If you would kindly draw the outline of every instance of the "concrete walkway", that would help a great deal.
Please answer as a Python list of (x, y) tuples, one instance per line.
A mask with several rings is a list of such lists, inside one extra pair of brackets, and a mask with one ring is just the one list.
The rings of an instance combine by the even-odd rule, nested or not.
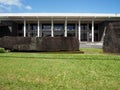
[(93, 42), (95, 43), (89, 42), (81, 42), (80, 44), (80, 48), (102, 48), (103, 46), (103, 42)]

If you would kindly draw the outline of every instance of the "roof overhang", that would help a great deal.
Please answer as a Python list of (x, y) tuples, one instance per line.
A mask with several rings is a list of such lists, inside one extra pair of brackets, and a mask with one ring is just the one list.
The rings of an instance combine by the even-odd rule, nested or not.
[(120, 14), (106, 14), (92, 13), (0, 13), (0, 19), (52, 19), (50, 18), (59, 19), (66, 19), (64, 18), (73, 19), (77, 19), (75, 20), (80, 19), (94, 19), (98, 20), (96, 19), (101, 20), (112, 19), (119, 20), (120, 20)]

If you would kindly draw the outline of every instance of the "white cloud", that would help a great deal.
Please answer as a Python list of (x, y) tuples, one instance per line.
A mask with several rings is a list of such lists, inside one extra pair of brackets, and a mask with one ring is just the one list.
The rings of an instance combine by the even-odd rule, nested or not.
[(32, 8), (32, 7), (28, 5), (25, 7), (27, 10), (31, 10)]
[(8, 6), (0, 5), (0, 9), (3, 11), (2, 9), (5, 9), (9, 11), (11, 10), (11, 9), (10, 5), (8, 8)]
[(21, 7), (22, 5), (21, 0), (0, 0), (0, 4), (4, 5), (13, 6)]
[(31, 10), (33, 8), (29, 5), (25, 5), (21, 2), (24, 0), (0, 0), (0, 10), (5, 11), (11, 11), (12, 9), (12, 7), (22, 8), (27, 10)]

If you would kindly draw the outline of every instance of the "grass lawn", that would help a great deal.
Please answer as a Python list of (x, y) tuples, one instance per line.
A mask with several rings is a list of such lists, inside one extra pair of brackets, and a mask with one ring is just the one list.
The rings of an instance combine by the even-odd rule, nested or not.
[(74, 53), (76, 54), (68, 53), (48, 53), (0, 53), (0, 90), (120, 90), (120, 55), (107, 54), (103, 54), (101, 49), (81, 49), (81, 50), (86, 52), (84, 54)]

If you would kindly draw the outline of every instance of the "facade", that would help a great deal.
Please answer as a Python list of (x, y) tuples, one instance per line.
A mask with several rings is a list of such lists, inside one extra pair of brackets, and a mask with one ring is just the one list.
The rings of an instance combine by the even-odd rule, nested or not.
[(119, 21), (120, 21), (120, 14), (100, 14), (82, 13), (0, 13), (0, 37), (8, 36), (12, 36), (31, 37), (76, 37), (79, 41), (80, 42), (98, 42), (102, 40), (103, 40), (104, 34), (106, 29), (106, 25), (108, 22)]

